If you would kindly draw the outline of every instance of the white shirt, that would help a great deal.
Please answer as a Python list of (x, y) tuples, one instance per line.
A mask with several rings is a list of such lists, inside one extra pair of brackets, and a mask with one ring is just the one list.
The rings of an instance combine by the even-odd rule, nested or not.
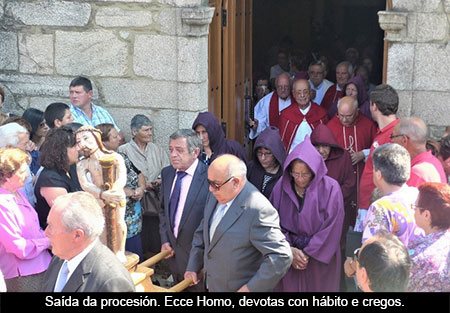
[[(96, 239), (87, 247), (80, 253), (71, 259), (67, 261), (63, 261), (67, 263), (68, 273), (66, 283), (68, 282), (71, 276), (75, 270), (82, 261), (86, 256), (94, 247), (99, 239)], [(62, 265), (60, 271), (58, 275), (55, 285), (55, 289), (57, 285), (58, 287), (58, 282), (60, 278), (61, 270), (63, 267)]]
[(317, 87), (316, 88), (310, 79), (309, 81), (311, 88), (315, 90), (316, 91), (316, 95), (314, 99), (312, 99), (313, 101), (319, 105), (320, 105), (326, 92), (326, 91), (334, 84), (326, 79), (324, 79), (321, 84)]
[[(250, 130), (249, 138), (252, 139), (256, 138), (263, 130), (269, 126), (269, 111), (270, 103), (272, 96), (274, 93), (273, 91), (262, 98), (256, 105), (254, 109), (254, 119), (258, 120), (258, 126), (256, 132), (252, 127)], [(278, 107), (279, 113), (286, 108), (291, 105), (291, 97), (289, 96), (284, 100), (279, 97)]]
[[(178, 230), (182, 215), (187, 197), (188, 192), (195, 172), (198, 164), (198, 159), (197, 157), (193, 163), (185, 172), (186, 174), (181, 181), (181, 187), (179, 200), (175, 217), (174, 228), (174, 234), (176, 238), (178, 235)], [(176, 174), (172, 183), (171, 194), (174, 188), (177, 178)], [(178, 174), (178, 169), (177, 172)]]
[[(299, 126), (290, 148), (289, 153), (299, 144), (305, 140), (306, 135), (311, 135), (312, 131), (312, 130), (310, 126), (306, 120), (306, 118), (304, 118), (302, 122)], [(303, 115), (306, 115), (309, 111), (311, 107), (311, 102), (307, 108), (303, 110), (299, 108), (299, 109)]]

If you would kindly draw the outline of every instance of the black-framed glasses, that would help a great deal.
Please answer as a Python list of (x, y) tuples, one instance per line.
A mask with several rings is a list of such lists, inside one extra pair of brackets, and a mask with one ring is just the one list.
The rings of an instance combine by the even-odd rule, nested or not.
[(259, 157), (264, 157), (262, 156), (266, 157), (270, 157), (272, 156), (272, 152), (263, 152), (259, 151), (255, 153), (257, 154), (256, 155)]
[(406, 135), (402, 134), (395, 135), (391, 134), (390, 137), (391, 141), (393, 138), (400, 137), (405, 136), (405, 137), (409, 139), (410, 138)]
[(234, 178), (234, 176), (230, 176), (232, 177), (229, 177), (226, 181), (221, 184), (218, 184), (214, 182), (209, 180), (210, 179), (207, 179), (208, 183), (213, 189), (218, 191), (223, 186)]

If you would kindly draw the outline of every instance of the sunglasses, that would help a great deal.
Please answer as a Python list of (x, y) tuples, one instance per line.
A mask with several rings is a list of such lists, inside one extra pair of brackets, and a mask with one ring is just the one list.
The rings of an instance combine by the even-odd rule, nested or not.
[(223, 186), (234, 178), (234, 176), (230, 176), (232, 177), (229, 177), (226, 181), (221, 184), (218, 184), (214, 182), (209, 180), (210, 179), (207, 179), (208, 183), (214, 190), (219, 191), (222, 186)]

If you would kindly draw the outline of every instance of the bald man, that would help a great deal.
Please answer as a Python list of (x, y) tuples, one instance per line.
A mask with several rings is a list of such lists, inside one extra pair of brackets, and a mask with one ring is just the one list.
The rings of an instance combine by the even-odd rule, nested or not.
[(208, 179), (210, 194), (206, 202), (204, 218), (194, 236), (185, 278), (192, 278), (195, 285), (199, 280), (199, 272), (204, 267), (205, 282), (208, 290), (214, 292), (221, 292), (250, 291), (254, 292), (271, 291), (288, 270), (292, 261), (292, 254), (289, 245), (280, 229), (278, 213), (267, 199), (250, 183), (246, 179), (246, 167), (244, 162), (232, 155), (225, 154), (214, 160), (208, 170)]
[(250, 132), (249, 136), (251, 140), (255, 138), (270, 125), (279, 128), (280, 115), (283, 110), (290, 106), (293, 101), (291, 93), (291, 79), (290, 74), (285, 72), (280, 74), (276, 79), (275, 84), (276, 90), (263, 97), (256, 105), (254, 109), (254, 120), (249, 119)]
[(425, 182), (434, 182), (447, 183), (447, 180), (445, 172), (441, 163), (436, 157), (432, 155), (431, 151), (427, 151), (426, 144), (428, 133), (427, 127), (423, 120), (415, 117), (403, 118), (395, 125), (390, 139), (395, 143), (402, 145), (409, 153), (411, 158), (411, 173), (410, 178), (407, 182), (407, 185), (417, 187)]
[(364, 168), (366, 159), (369, 154), (371, 145), (377, 132), (377, 128), (374, 122), (364, 115), (359, 112), (357, 100), (350, 96), (345, 96), (338, 101), (337, 106), (338, 113), (328, 122), (327, 126), (331, 130), (340, 146), (350, 153), (352, 160), (353, 169), (356, 176), (356, 188), (357, 192), (353, 193), (350, 203), (346, 201), (345, 216), (343, 231), (347, 232), (349, 225), (354, 225), (356, 221), (357, 209), (359, 204), (358, 197), (359, 184)]

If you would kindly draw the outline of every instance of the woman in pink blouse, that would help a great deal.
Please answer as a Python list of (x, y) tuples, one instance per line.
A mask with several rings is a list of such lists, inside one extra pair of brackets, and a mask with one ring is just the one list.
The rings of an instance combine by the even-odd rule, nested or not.
[(412, 263), (408, 290), (420, 292), (450, 292), (450, 262), (448, 258), (450, 254), (450, 186), (442, 183), (424, 183), (418, 187), (419, 193), (415, 206), (415, 218), (417, 225), (425, 231), (426, 236), (415, 240), (410, 243), (408, 247)]
[(23, 186), (28, 174), (27, 170), (29, 155), (17, 148), (1, 148), (0, 153), (0, 267), (6, 282), (7, 291), (18, 292), (24, 292), (39, 291), (44, 274), (51, 260), (48, 250), (50, 243), (49, 239), (44, 235), (44, 231), (40, 228), (37, 213), (27, 200), (23, 192), (18, 190)]

